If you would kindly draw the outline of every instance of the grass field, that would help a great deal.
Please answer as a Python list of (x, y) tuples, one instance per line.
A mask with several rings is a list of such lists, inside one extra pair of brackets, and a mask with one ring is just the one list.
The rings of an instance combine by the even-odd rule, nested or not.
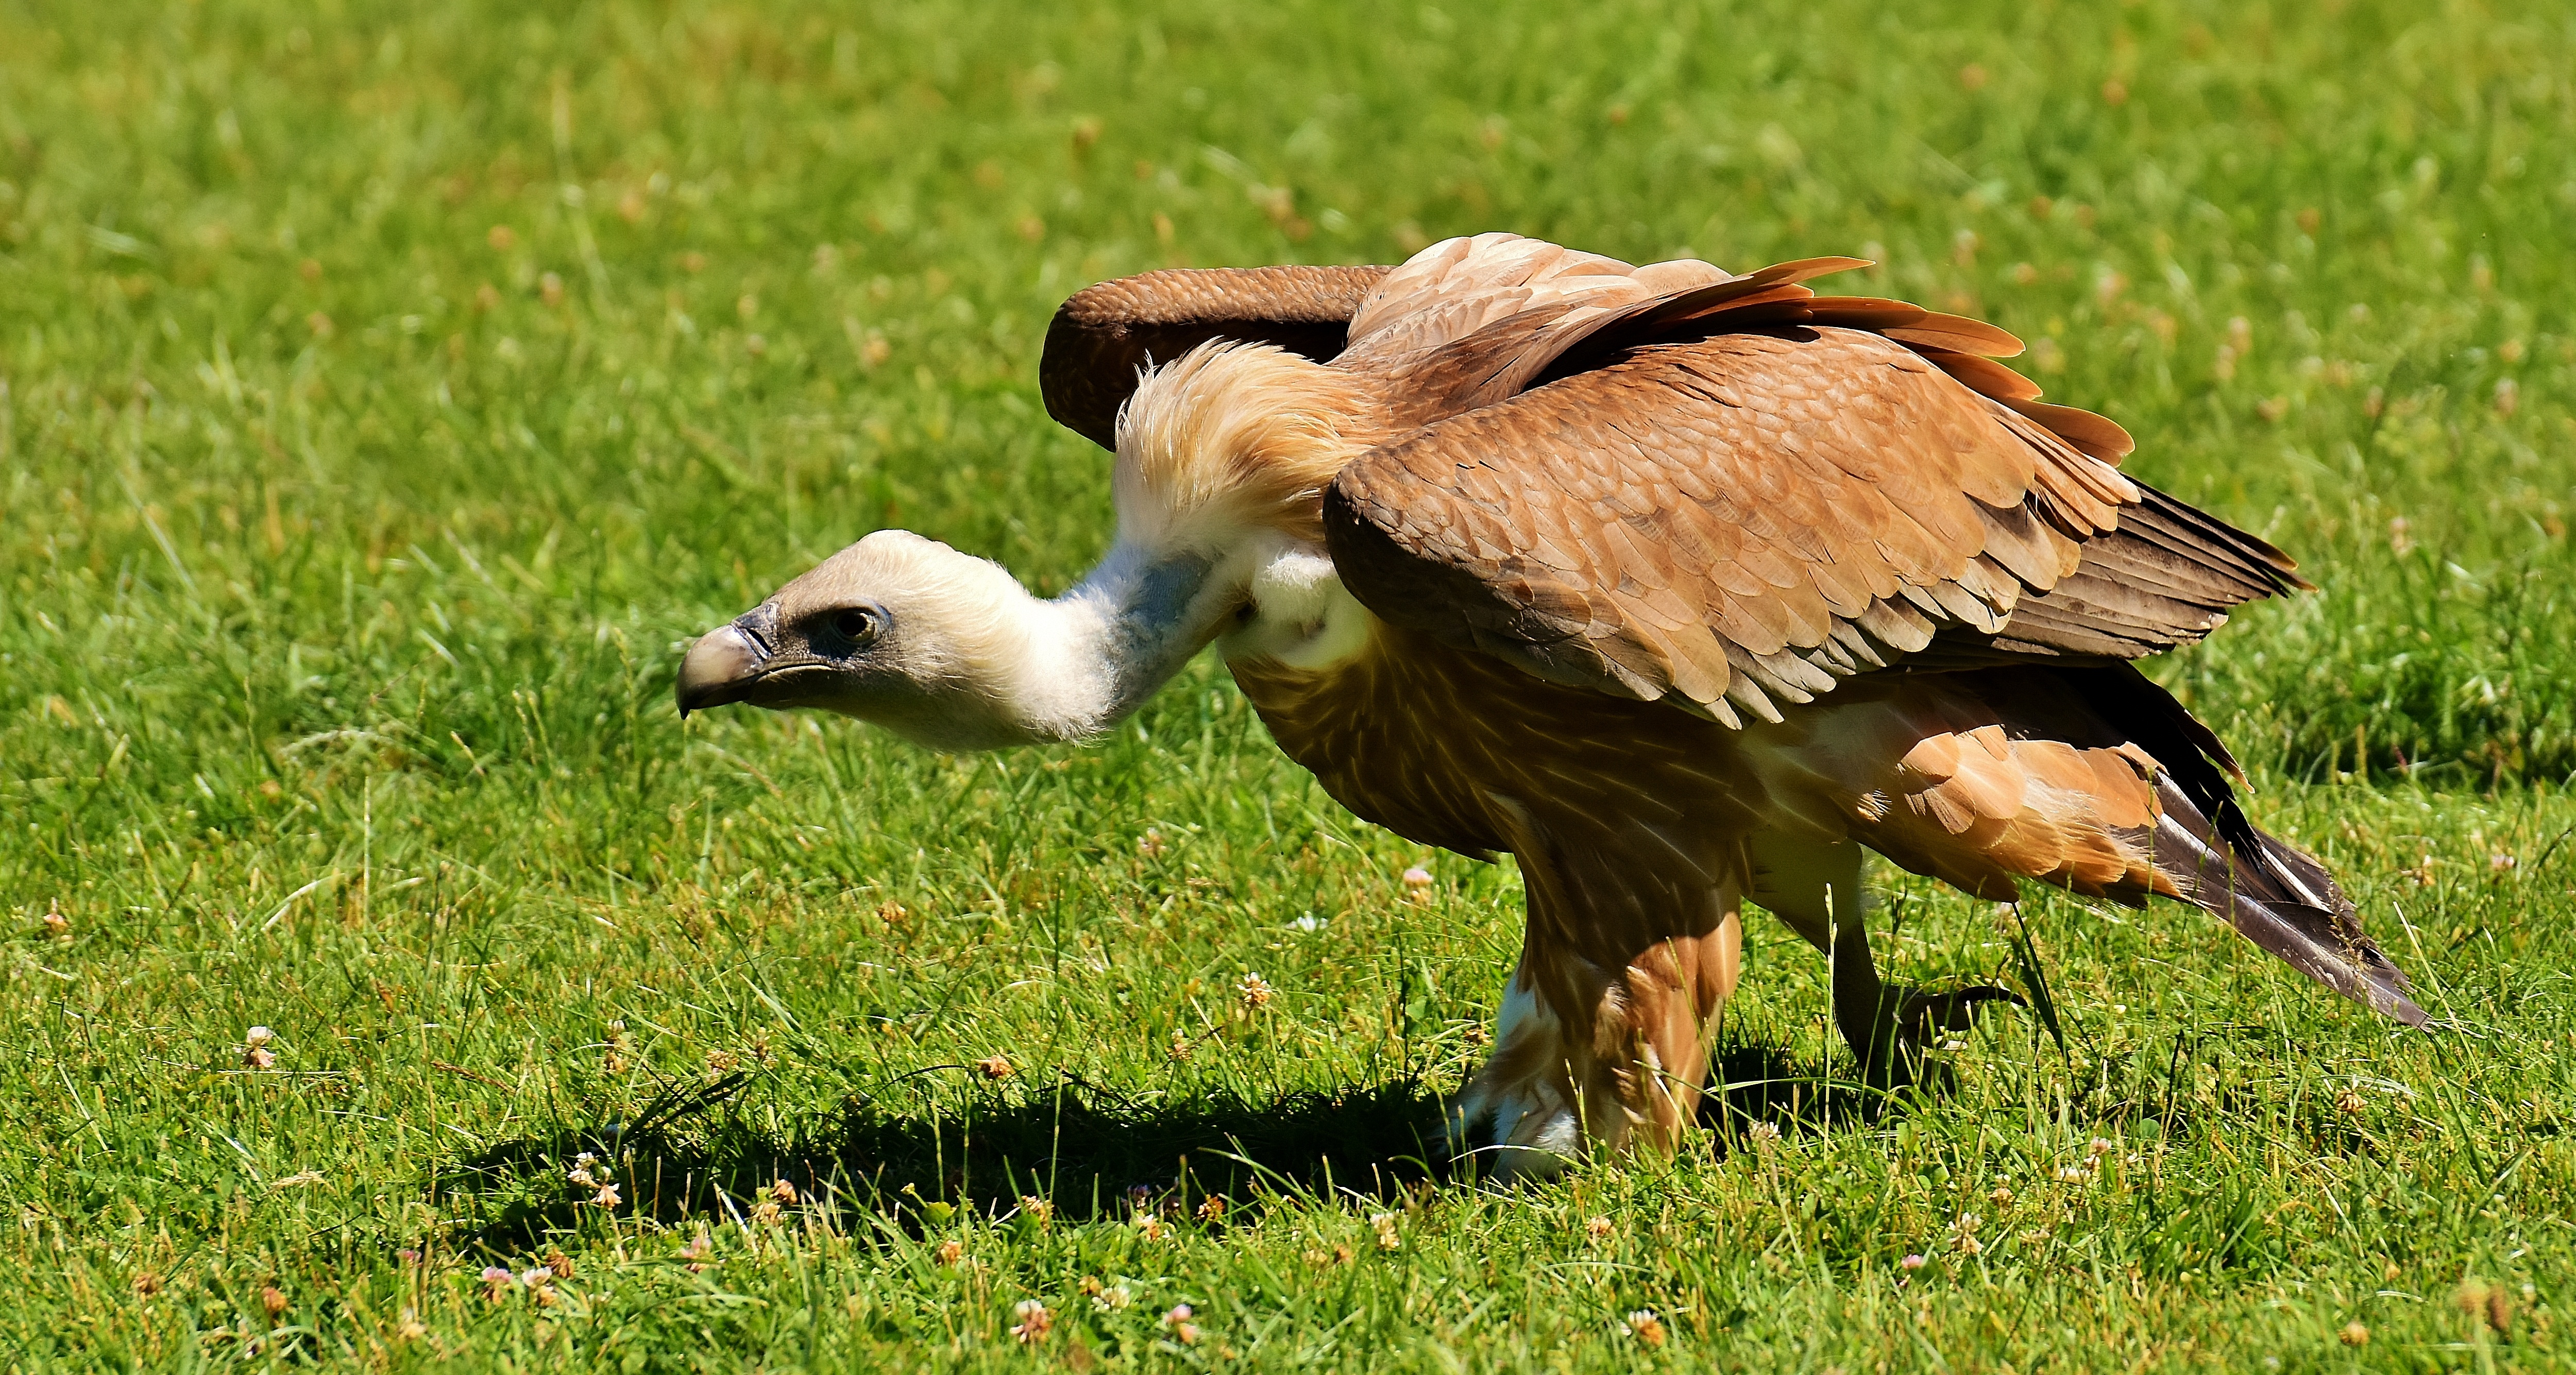
[[(676, 1370), (933, 1368), (2576, 1369), (2576, 932), (2576, 553), (2576, 11), (2488, 4), (1867, 5), (1252, 5), (0, 4), (0, 1085), (1, 1371), (251, 1368)], [(1626, 1159), (1504, 1194), (1445, 1179), (1424, 1134), (1471, 1063), (1520, 932), (1518, 879), (1360, 826), (1278, 755), (1218, 666), (1202, 662), (1096, 749), (932, 757), (845, 722), (722, 712), (680, 724), (668, 699), (677, 646), (867, 529), (899, 523), (1000, 558), (1053, 592), (1106, 544), (1105, 461), (1040, 410), (1035, 353), (1054, 304), (1091, 280), (1167, 264), (1393, 260), (1437, 236), (1510, 227), (1641, 260), (1689, 251), (1736, 268), (1823, 252), (1883, 260), (1843, 285), (1977, 312), (2025, 335), (2051, 398), (2107, 411), (2141, 438), (2129, 469), (2290, 547), (2322, 587), (2156, 669), (2247, 755), (2257, 817), (2332, 863), (2445, 1029), (2409, 1035), (2319, 991), (2190, 909), (2119, 913), (2040, 894), (2024, 906), (2068, 1039), (1991, 1016), (1934, 1092), (1875, 1109), (1839, 1089), (1820, 960), (1764, 918), (1724, 1038), (1725, 1107), (1678, 1160)], [(2018, 977), (1996, 910), (1885, 869), (1903, 978)]]

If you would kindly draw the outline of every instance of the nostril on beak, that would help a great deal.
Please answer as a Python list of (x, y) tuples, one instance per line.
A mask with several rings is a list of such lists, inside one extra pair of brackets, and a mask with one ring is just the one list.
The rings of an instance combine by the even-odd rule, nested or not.
[(759, 656), (765, 659), (774, 653), (778, 628), (778, 612), (775, 604), (766, 602), (734, 620), (730, 628), (739, 632), (747, 638)]
[(675, 685), (676, 702), (684, 720), (690, 712), (743, 700), (757, 676), (766, 654), (741, 627), (727, 624), (701, 637), (686, 650)]

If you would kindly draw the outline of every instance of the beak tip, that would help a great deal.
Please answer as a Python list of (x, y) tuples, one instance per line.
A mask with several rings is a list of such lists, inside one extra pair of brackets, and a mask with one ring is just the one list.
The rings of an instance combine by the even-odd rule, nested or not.
[(685, 651), (675, 684), (675, 701), (683, 721), (694, 711), (742, 700), (758, 674), (764, 658), (739, 628), (727, 624), (699, 638)]

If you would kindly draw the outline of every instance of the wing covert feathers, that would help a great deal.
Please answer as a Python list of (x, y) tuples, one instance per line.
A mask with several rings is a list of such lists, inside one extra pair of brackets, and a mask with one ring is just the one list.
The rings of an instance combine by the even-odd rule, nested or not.
[(2038, 388), (2000, 363), (2021, 341), (1991, 325), (1879, 297), (1816, 297), (1807, 281), (1865, 264), (1853, 258), (1800, 259), (1737, 277), (1695, 259), (1637, 266), (1531, 239), (1498, 233), (1436, 244), (1399, 267), (1166, 270), (1097, 285), (1067, 301), (1050, 328), (1040, 379), (1050, 413), (1107, 447), (1139, 371), (1214, 338), (1266, 342), (1369, 378), (1386, 411), (1371, 424), (1400, 437), (1345, 467), (1324, 500), (1327, 537), (1348, 590), (1386, 619), (1507, 660), (1548, 680), (1682, 706), (1722, 721), (1768, 720), (1858, 674), (2044, 659), (2085, 663), (2134, 658), (2204, 638), (2240, 603), (2305, 585), (2280, 551), (2119, 472), (2131, 438), (2105, 417), (2037, 401)]
[(1136, 388), (1139, 370), (1176, 359), (1211, 338), (1273, 344), (1318, 362), (1329, 361), (1344, 350), (1352, 315), (1390, 269), (1382, 266), (1341, 267), (1275, 266), (1246, 269), (1167, 269), (1102, 283), (1076, 294), (1061, 307), (1049, 327), (1040, 365), (1041, 391), (1050, 416), (1105, 448), (1114, 448), (1118, 411)]
[(1345, 467), (1327, 499), (1326, 526), (1346, 587), (1384, 618), (1507, 658), (1548, 678), (1650, 699), (1674, 693), (1709, 714), (1777, 719), (1779, 702), (1805, 702), (1843, 678), (1922, 652), (1942, 632), (2000, 637), (2020, 604), (2077, 577), (2086, 543), (2110, 532), (2141, 490), (2106, 466), (1950, 381), (1932, 361), (1883, 336), (1835, 327), (1783, 335), (1733, 334), (1632, 350), (1623, 358), (1419, 429)]
[[(2138, 657), (2202, 639), (2241, 602), (2303, 585), (2281, 552), (2120, 473), (2131, 438), (2107, 418), (2037, 402), (2038, 388), (2000, 364), (2021, 342), (1994, 326), (1879, 298), (1816, 298), (1803, 282), (1862, 262), (1819, 258), (1642, 294), (1630, 268), (1513, 243), (1514, 264), (1550, 267), (1555, 296), (1511, 284), (1503, 315), (1487, 289), (1470, 330), (1419, 340), (1378, 316), (1410, 281), (1416, 298), (1444, 279), (1408, 263), (1360, 311), (1343, 365), (1380, 373), (1399, 437), (1346, 466), (1326, 499), (1326, 532), (1347, 587), (1384, 619), (1502, 658), (1550, 681), (1676, 704), (1731, 724), (1812, 699), (1841, 679), (1906, 662), (1920, 669), (2041, 658), (2095, 661)], [(1433, 265), (1454, 276), (1474, 256)]]
[(1502, 321), (1536, 312), (1561, 325), (1571, 325), (1663, 294), (1733, 280), (1727, 272), (1699, 260), (1679, 260), (1636, 267), (1622, 261), (1508, 233), (1491, 233), (1433, 243), (1387, 275), (1351, 319), (1347, 365), (1377, 370), (1477, 334)]

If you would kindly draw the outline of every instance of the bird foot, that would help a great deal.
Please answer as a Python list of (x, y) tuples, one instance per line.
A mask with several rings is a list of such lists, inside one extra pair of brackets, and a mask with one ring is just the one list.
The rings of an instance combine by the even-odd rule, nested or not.
[(1979, 1005), (1999, 1001), (2027, 1007), (2026, 999), (2009, 989), (1993, 986), (1976, 986), (1936, 992), (1891, 985), (1881, 987), (1875, 1009), (1837, 1008), (1846, 1019), (1845, 1035), (1866, 1066), (1864, 1081), (1874, 1088), (1888, 1088), (1919, 1079), (1924, 1052), (1943, 1037), (1972, 1029)]
[(1958, 1033), (1971, 1030), (1979, 1004), (2000, 1001), (2027, 1008), (2027, 1000), (2012, 990), (1996, 986), (1973, 986), (1940, 992), (1897, 988), (1887, 990), (1895, 997), (1891, 1021), (1900, 1041), (1919, 1045), (1931, 1039), (1933, 1033)]

